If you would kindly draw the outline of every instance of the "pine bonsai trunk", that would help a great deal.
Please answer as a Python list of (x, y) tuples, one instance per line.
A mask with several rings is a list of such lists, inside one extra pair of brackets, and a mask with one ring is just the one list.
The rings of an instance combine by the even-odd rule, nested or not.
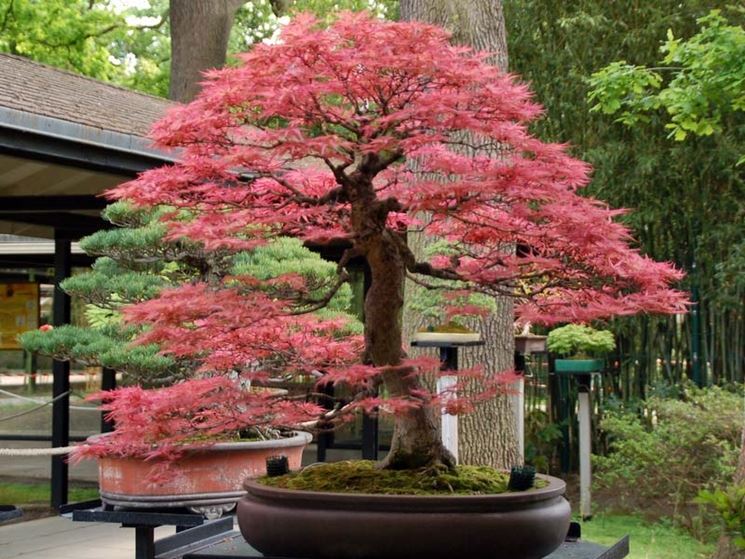
[[(384, 231), (366, 242), (364, 253), (371, 271), (372, 281), (365, 300), (365, 326), (366, 360), (377, 366), (392, 366), (392, 370), (383, 375), (384, 384), (391, 396), (406, 396), (421, 387), (419, 378), (400, 368), (402, 349), (401, 313), (403, 308), (404, 266), (395, 242), (389, 231)], [(396, 417), (390, 452), (382, 462), (381, 467), (395, 469), (404, 469), (439, 466), (454, 467), (454, 459), (441, 443), (434, 408), (425, 404), (417, 409)]]

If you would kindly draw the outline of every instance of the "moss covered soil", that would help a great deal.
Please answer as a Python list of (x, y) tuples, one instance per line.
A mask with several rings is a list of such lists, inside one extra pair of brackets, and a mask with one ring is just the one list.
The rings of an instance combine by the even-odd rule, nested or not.
[[(312, 465), (300, 471), (281, 476), (260, 478), (258, 482), (268, 486), (288, 489), (327, 492), (396, 495), (476, 495), (506, 493), (509, 479), (508, 473), (481, 466), (457, 466), (454, 471), (444, 468), (433, 468), (410, 470), (393, 470), (376, 468), (376, 463), (372, 461), (344, 461), (332, 463)], [(538, 487), (546, 484), (541, 480), (535, 480)]]

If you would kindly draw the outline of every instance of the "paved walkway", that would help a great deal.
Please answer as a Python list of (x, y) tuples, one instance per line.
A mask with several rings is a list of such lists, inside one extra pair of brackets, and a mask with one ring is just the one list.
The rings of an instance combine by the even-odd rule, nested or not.
[[(68, 519), (59, 517), (48, 518), (14, 524), (0, 527), (0, 559), (134, 559), (134, 530), (120, 527), (116, 524), (74, 522)], [(156, 539), (175, 533), (175, 527), (158, 527), (156, 531)]]

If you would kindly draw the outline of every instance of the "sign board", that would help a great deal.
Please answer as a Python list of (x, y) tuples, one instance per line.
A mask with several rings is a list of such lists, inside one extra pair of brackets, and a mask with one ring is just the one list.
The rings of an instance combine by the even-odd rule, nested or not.
[(21, 333), (39, 328), (40, 305), (40, 291), (38, 283), (21, 282), (17, 283), (0, 283), (0, 350), (17, 350), (22, 349), (16, 337)]

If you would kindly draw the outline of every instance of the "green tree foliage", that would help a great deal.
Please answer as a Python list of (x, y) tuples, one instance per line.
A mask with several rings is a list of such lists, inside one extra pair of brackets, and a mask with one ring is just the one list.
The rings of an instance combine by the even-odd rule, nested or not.
[(697, 498), (697, 503), (708, 505), (714, 508), (721, 518), (725, 532), (731, 537), (734, 545), (741, 550), (745, 550), (745, 484), (729, 486), (726, 490), (706, 491), (702, 491)]
[(660, 49), (665, 55), (658, 68), (631, 65), (624, 61), (614, 62), (593, 74), (590, 80), (590, 100), (597, 101), (592, 110), (618, 116), (619, 121), (630, 126), (649, 119), (648, 113), (664, 107), (671, 120), (664, 126), (670, 130), (669, 136), (678, 141), (684, 141), (689, 135), (707, 136), (730, 129), (737, 133), (738, 113), (745, 112), (745, 65), (741, 64), (745, 56), (745, 28), (729, 24), (718, 9), (699, 19), (700, 31), (689, 39), (676, 38), (670, 29), (667, 34), (667, 40)]
[[(656, 258), (670, 260), (689, 272), (683, 287), (699, 287), (704, 360), (711, 363), (715, 381), (742, 380), (745, 370), (745, 300), (742, 281), (742, 224), (745, 213), (745, 179), (742, 166), (735, 165), (745, 151), (742, 117), (733, 113), (721, 114), (721, 133), (689, 137), (685, 143), (668, 140), (670, 118), (665, 108), (651, 109), (655, 102), (643, 94), (657, 84), (655, 74), (641, 73), (628, 86), (642, 108), (648, 105), (650, 110), (631, 127), (614, 124), (615, 117), (589, 110), (597, 103), (588, 99), (590, 76), (614, 61), (624, 60), (634, 67), (657, 68), (661, 47), (668, 31), (672, 29), (675, 56), (683, 63), (685, 38), (697, 36), (701, 29), (698, 20), (717, 7), (729, 18), (729, 25), (721, 24), (720, 29), (740, 26), (745, 18), (743, 10), (727, 9), (727, 1), (663, 0), (652, 2), (583, 0), (579, 2), (504, 0), (511, 68), (529, 81), (538, 99), (545, 105), (546, 115), (535, 131), (544, 138), (559, 138), (572, 144), (576, 154), (594, 164), (594, 178), (587, 191), (617, 207), (629, 207), (635, 210), (626, 217), (642, 250)], [(622, 384), (624, 394), (642, 394), (646, 385), (658, 380), (678, 381), (685, 373), (686, 360), (690, 361), (690, 322), (687, 317), (660, 319), (641, 317), (616, 321), (613, 327), (619, 337), (619, 352), (627, 357)]]
[[(151, 94), (167, 97), (170, 77), (170, 37), (168, 0), (150, 0), (145, 3), (128, 4), (109, 0), (0, 0), (0, 51), (25, 56), (40, 62)], [(271, 39), (292, 14), (307, 11), (329, 21), (341, 10), (369, 10), (381, 17), (396, 18), (399, 4), (396, 0), (294, 0), (287, 3), (287, 14), (276, 14), (279, 3), (268, 0), (252, 0), (245, 3), (237, 12), (227, 51), (232, 54), (246, 51), (255, 43)]]
[(119, 32), (126, 24), (124, 15), (111, 10), (107, 2), (80, 0), (46, 0), (42, 2), (31, 0), (0, 0), (0, 51), (24, 56), (59, 67), (104, 80), (116, 80), (121, 69), (111, 63), (109, 46)]

